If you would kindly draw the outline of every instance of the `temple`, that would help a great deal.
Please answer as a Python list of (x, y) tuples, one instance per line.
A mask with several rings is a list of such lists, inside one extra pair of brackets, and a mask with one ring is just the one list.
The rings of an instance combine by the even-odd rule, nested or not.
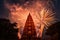
[[(23, 33), (21, 37), (22, 37), (21, 40), (38, 40), (38, 37), (37, 39), (36, 34), (37, 36), (35, 26), (32, 18), (30, 14), (29, 14), (24, 27)], [(39, 40), (40, 40), (40, 39), (39, 38)]]

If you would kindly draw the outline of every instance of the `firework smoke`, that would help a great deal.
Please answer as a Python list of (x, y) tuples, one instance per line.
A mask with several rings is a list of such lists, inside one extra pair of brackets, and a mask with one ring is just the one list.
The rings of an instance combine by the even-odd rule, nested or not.
[[(49, 28), (47, 27), (49, 26), (55, 22), (54, 13), (52, 9), (52, 7), (51, 2), (52, 4), (51, 0), (28, 0), (30, 1), (23, 2), (23, 4), (18, 3), (16, 4), (10, 4), (5, 1), (6, 8), (7, 7), (10, 11), (10, 16), (9, 16), (11, 21), (13, 22), (17, 22), (18, 24), (17, 23), (17, 28), (19, 28), (19, 30), (18, 35), (20, 39), (21, 37), (21, 33), (22, 35), (21, 31), (22, 29), (23, 30), (27, 17), (29, 13), (30, 13), (33, 19), (34, 23), (36, 27), (34, 28), (36, 28), (37, 36), (43, 37), (42, 36), (42, 34), (45, 27)], [(23, 32), (24, 31), (22, 31), (22, 32)]]

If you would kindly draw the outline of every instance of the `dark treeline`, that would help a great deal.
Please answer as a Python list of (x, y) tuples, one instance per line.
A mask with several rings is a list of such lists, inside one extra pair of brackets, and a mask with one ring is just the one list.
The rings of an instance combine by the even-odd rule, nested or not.
[(17, 34), (18, 30), (19, 29), (14, 29), (15, 26), (16, 28), (16, 23), (12, 23), (7, 19), (0, 19), (0, 40), (18, 40)]
[[(19, 29), (14, 29), (15, 26), (16, 28), (16, 23), (11, 23), (9, 19), (0, 19), (0, 40), (18, 40), (17, 34), (18, 30)], [(49, 27), (46, 31), (46, 35), (50, 36), (50, 38), (46, 38), (43, 40), (59, 40), (60, 38), (59, 39), (60, 35), (59, 37), (60, 33), (60, 22), (57, 22), (55, 23)], [(22, 40), (22, 39), (21, 38), (21, 40)], [(31, 38), (31, 40), (32, 40), (32, 39)]]
[(50, 26), (46, 31), (47, 31), (46, 34), (47, 35), (51, 36), (50, 37), (49, 40), (60, 40), (59, 36), (60, 38), (60, 22), (56, 22), (56, 23)]

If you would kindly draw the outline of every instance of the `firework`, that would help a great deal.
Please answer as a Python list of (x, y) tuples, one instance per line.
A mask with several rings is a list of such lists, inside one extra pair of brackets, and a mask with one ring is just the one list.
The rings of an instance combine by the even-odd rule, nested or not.
[(55, 22), (55, 18), (54, 14), (51, 10), (47, 9), (49, 10), (43, 8), (41, 11), (42, 12), (37, 13), (39, 14), (39, 18), (37, 19), (39, 19), (41, 28), (40, 29), (41, 34), (40, 37), (42, 35), (43, 31), (44, 28), (48, 28), (49, 26)]
[[(51, 8), (49, 8), (51, 5), (49, 5), (49, 2), (50, 0), (47, 1), (45, 0), (45, 1), (41, 1), (41, 0), (35, 0), (35, 1), (33, 1), (30, 3), (28, 0), (26, 3), (24, 3), (23, 5), (19, 5), (19, 4), (16, 5), (15, 4), (11, 5), (7, 3), (7, 4), (5, 4), (10, 11), (10, 16), (9, 17), (10, 17), (10, 19), (12, 22), (17, 22), (18, 24), (17, 24), (17, 28), (19, 28), (18, 32), (19, 31), (18, 33), (18, 35), (20, 35), (20, 30), (22, 26), (22, 30), (23, 30), (25, 23), (29, 13), (30, 13), (33, 19), (35, 25), (36, 26), (36, 30), (37, 30), (37, 35), (39, 35), (40, 34), (40, 38), (42, 36), (43, 30), (46, 27), (48, 28), (49, 25), (51, 25), (52, 23), (54, 23), (55, 20), (55, 18), (54, 18), (54, 14), (52, 10), (50, 10)], [(37, 28), (38, 25), (37, 24), (39, 23), (39, 26), (40, 28)], [(19, 36), (19, 39), (21, 36)], [(31, 3), (33, 3), (31, 4)], [(23, 31), (22, 31), (23, 32)]]

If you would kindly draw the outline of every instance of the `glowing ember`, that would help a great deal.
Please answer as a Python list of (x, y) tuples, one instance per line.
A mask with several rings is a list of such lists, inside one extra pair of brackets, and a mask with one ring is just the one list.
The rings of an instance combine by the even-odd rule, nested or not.
[[(18, 24), (17, 24), (17, 28), (19, 28), (19, 30), (18, 31), (20, 31), (18, 33), (19, 38), (21, 38), (21, 35), (23, 31), (22, 30), (23, 30), (28, 15), (30, 13), (33, 19), (34, 23), (36, 27), (36, 31), (37, 31), (37, 36), (39, 36), (42, 37), (43, 29), (44, 29), (44, 27), (47, 27), (53, 23), (54, 23), (55, 19), (54, 19), (54, 14), (53, 11), (51, 10), (51, 8), (47, 8), (52, 5), (49, 5), (49, 0), (47, 1), (45, 0), (45, 1), (36, 0), (31, 2), (32, 4), (30, 4), (30, 2), (28, 1), (25, 4), (21, 5), (18, 4), (17, 5), (14, 4), (13, 5), (9, 5), (9, 3), (8, 4), (6, 3), (7, 8), (10, 10), (11, 13), (10, 13), (10, 19), (12, 22), (17, 22)], [(39, 35), (39, 34), (41, 34)], [(21, 31), (22, 31), (22, 32)]]

